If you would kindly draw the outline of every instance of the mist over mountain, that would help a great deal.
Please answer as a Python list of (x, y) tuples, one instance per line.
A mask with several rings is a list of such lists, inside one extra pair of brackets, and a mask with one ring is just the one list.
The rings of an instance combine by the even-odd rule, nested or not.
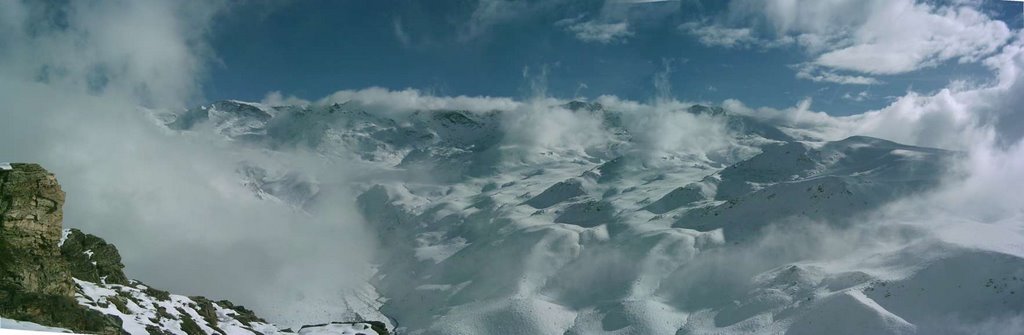
[[(595, 102), (546, 99), (523, 102), (514, 110), (487, 109), (383, 110), (355, 99), (340, 103), (276, 106), (227, 100), (173, 114), (156, 114), (159, 121), (183, 135), (213, 134), (229, 145), (315, 153), (326, 164), (361, 166), (359, 175), (345, 183), (323, 182), (315, 175), (240, 161), (238, 183), (249, 186), (258, 198), (316, 212), (335, 193), (356, 193), (357, 209), (381, 246), (371, 262), (376, 264), (371, 283), (382, 304), (366, 303), (395, 321), (399, 331), (433, 334), (536, 333), (647, 333), (766, 332), (817, 333), (837, 331), (896, 333), (929, 332), (947, 327), (945, 316), (961, 315), (957, 322), (973, 326), (987, 322), (992, 315), (1013, 315), (1020, 308), (1011, 297), (1023, 284), (1008, 278), (997, 290), (987, 279), (1019, 276), (1019, 258), (944, 240), (925, 225), (888, 219), (899, 200), (929, 197), (968, 176), (958, 163), (968, 158), (964, 152), (904, 145), (873, 137), (853, 136), (834, 140), (818, 137), (824, 130), (781, 127), (776, 122), (716, 107), (683, 104), (629, 105), (610, 98)], [(852, 323), (821, 322), (826, 315), (857, 315)], [(974, 272), (944, 273), (964, 262), (977, 266)], [(651, 133), (667, 124), (687, 134)], [(977, 304), (933, 309), (953, 304), (963, 298)], [(944, 299), (920, 292), (941, 289)], [(561, 132), (555, 124), (572, 125), (579, 128)]]
[(124, 1), (0, 2), (0, 163), (3, 183), (32, 169), (34, 177), (0, 188), (0, 326), (61, 331), (196, 334), (370, 334), (363, 326), (404, 334), (1013, 334), (1024, 330), (1024, 211), (1019, 193), (1024, 187), (1024, 38), (1017, 3), (970, 1), (509, 1), (480, 0), (421, 4), (410, 2), (301, 2), (271, 3)]

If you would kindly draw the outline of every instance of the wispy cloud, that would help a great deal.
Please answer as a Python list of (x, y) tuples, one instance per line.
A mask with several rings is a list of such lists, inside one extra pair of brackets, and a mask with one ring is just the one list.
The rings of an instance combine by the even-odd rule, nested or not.
[(393, 30), (396, 38), (402, 45), (407, 47), (411, 45), (411, 38), (405, 30), (403, 26), (400, 18), (395, 18), (392, 23)]
[(694, 22), (689, 22), (679, 26), (679, 29), (697, 38), (703, 45), (710, 46), (731, 48), (738, 47), (744, 47), (753, 45), (762, 44), (764, 41), (754, 36), (754, 31), (750, 28), (730, 28), (717, 25)]
[(864, 101), (867, 99), (871, 96), (868, 92), (869, 91), (863, 91), (856, 93), (848, 92), (843, 95), (842, 98), (848, 100), (859, 102)]
[(630, 29), (628, 21), (612, 22), (602, 22), (593, 20), (589, 21), (580, 21), (580, 17), (571, 19), (566, 19), (556, 22), (556, 26), (564, 27), (565, 30), (571, 33), (578, 39), (585, 42), (590, 42), (606, 44), (620, 42), (624, 42), (634, 34)]
[(816, 82), (841, 84), (848, 85), (875, 85), (883, 83), (879, 80), (872, 77), (857, 75), (840, 74), (833, 70), (827, 69), (823, 69), (817, 66), (804, 64), (796, 67), (799, 69), (796, 75), (797, 78), (809, 80)]
[(535, 1), (521, 0), (479, 0), (474, 7), (471, 14), (459, 35), (459, 38), (464, 41), (471, 40), (481, 36), (490, 31), (493, 26), (515, 20), (531, 14), (540, 12), (554, 8), (566, 0)]

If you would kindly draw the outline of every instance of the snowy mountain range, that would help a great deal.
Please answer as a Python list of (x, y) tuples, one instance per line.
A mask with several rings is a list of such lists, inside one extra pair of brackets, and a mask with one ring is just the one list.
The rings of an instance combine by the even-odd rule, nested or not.
[[(56, 258), (29, 277), (28, 287), (70, 297), (91, 316), (48, 324), (46, 315), (16, 308), (4, 313), (32, 318), (3, 319), (4, 326), (38, 330), (97, 329), (113, 324), (126, 333), (242, 334), (371, 334), (391, 330), (399, 334), (935, 334), (1012, 333), (1024, 308), (1024, 258), (984, 242), (986, 237), (961, 229), (957, 238), (944, 238), (926, 223), (902, 221), (894, 213), (905, 201), (920, 201), (963, 175), (956, 163), (965, 153), (905, 145), (870, 137), (826, 138), (818, 131), (717, 107), (677, 104), (654, 110), (629, 109), (629, 105), (547, 99), (508, 110), (384, 109), (361, 102), (280, 106), (227, 100), (180, 112), (153, 112), (156, 122), (170, 136), (186, 141), (202, 141), (239, 151), (231, 176), (247, 196), (317, 218), (352, 209), (360, 222), (335, 222), (340, 225), (362, 224), (376, 240), (368, 281), (336, 293), (327, 306), (345, 321), (285, 330), (278, 320), (263, 321), (259, 305), (252, 311), (229, 302), (172, 294), (125, 277), (117, 250), (97, 237), (68, 229), (56, 241), (61, 212), (27, 216), (16, 205), (5, 210), (10, 222), (51, 222), (39, 243), (56, 245), (39, 255)], [(54, 194), (52, 176), (15, 163), (4, 181)], [(50, 183), (22, 182), (24, 171)], [(50, 205), (13, 201), (34, 211)], [(47, 286), (41, 278), (72, 278)], [(26, 238), (15, 230), (7, 242)]]
[[(381, 242), (370, 296), (381, 297), (352, 308), (383, 314), (402, 334), (904, 334), (971, 333), (972, 327), (1022, 312), (1024, 301), (1015, 296), (1024, 289), (1024, 260), (1012, 255), (933, 239), (920, 227), (895, 223), (877, 224), (874, 217), (894, 201), (926, 193), (958, 174), (950, 162), (963, 154), (860, 136), (830, 140), (762, 118), (698, 104), (653, 113), (611, 109), (594, 102), (545, 100), (521, 110), (416, 110), (381, 112), (358, 102), (295, 106), (273, 106), (226, 100), (181, 113), (159, 114), (160, 121), (181, 134), (214, 134), (230, 145), (282, 152), (298, 150), (312, 152), (327, 165), (356, 166), (355, 178), (324, 183), (319, 176), (247, 161), (239, 162), (240, 182), (250, 186), (258, 197), (308, 209), (335, 192), (355, 192), (359, 211)], [(662, 123), (683, 123), (685, 134), (665, 133)]]

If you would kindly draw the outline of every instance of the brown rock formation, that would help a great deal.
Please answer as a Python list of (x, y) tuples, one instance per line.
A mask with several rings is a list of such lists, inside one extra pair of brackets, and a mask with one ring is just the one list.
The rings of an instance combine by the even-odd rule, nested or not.
[(65, 195), (53, 174), (35, 164), (12, 164), (12, 170), (0, 169), (0, 316), (92, 333), (111, 334), (120, 334), (120, 322), (95, 311), (81, 307), (75, 300), (76, 290), (68, 262), (63, 259), (59, 245), (62, 233), (63, 205)]
[(59, 296), (74, 297), (75, 287), (72, 281), (68, 264), (62, 260), (61, 252), (58, 246), (62, 233), (63, 205), (65, 196), (54, 176), (38, 165), (32, 164), (12, 164), (13, 170), (0, 171), (0, 240), (3, 260), (0, 264), (0, 270), (8, 273), (0, 278), (5, 286), (12, 285), (21, 287), (25, 292)]

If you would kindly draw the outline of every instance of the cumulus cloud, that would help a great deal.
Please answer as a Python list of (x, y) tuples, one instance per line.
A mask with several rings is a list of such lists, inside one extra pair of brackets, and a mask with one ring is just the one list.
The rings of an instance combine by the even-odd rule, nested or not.
[(1019, 32), (1014, 42), (1006, 47), (998, 54), (984, 61), (995, 73), (997, 81), (988, 86), (976, 87), (960, 87), (954, 85), (929, 95), (912, 92), (900, 98), (892, 104), (882, 109), (851, 117), (858, 124), (854, 131), (889, 138), (908, 143), (951, 148), (967, 148), (972, 143), (981, 143), (991, 136), (996, 143), (1005, 145), (1019, 142), (1024, 135), (1020, 105), (1022, 101), (1019, 92), (1023, 84), (1024, 54), (1021, 50), (1021, 36)]
[(1019, 109), (1024, 100), (1019, 93), (1024, 83), (1024, 47), (1021, 32), (1017, 32), (1012, 42), (981, 62), (991, 70), (994, 80), (986, 85), (974, 86), (952, 83), (947, 87), (932, 93), (910, 91), (883, 108), (845, 117), (833, 117), (821, 112), (811, 112), (809, 101), (791, 109), (749, 108), (737, 100), (726, 100), (723, 105), (733, 110), (773, 121), (785, 126), (802, 129), (828, 129), (819, 135), (832, 139), (853, 135), (865, 135), (878, 137), (909, 144), (960, 150), (966, 150), (978, 143), (989, 143), (1000, 146), (1008, 147), (1024, 138), (1024, 113)]
[(815, 59), (816, 64), (831, 68), (877, 74), (898, 74), (936, 65), (949, 60), (956, 60), (962, 63), (975, 61), (998, 50), (1011, 36), (1009, 29), (1002, 21), (995, 20), (969, 6), (951, 7), (934, 7), (930, 5), (893, 1), (888, 1), (870, 14), (850, 39), (850, 45), (832, 48)]
[(799, 70), (798, 77), (804, 79), (845, 84), (865, 84), (876, 83), (871, 77), (838, 74), (836, 70), (874, 75), (890, 75), (906, 73), (952, 61), (963, 63), (976, 62), (997, 51), (1013, 36), (1006, 24), (991, 17), (978, 8), (977, 2), (957, 2), (942, 4), (912, 0), (871, 0), (795, 1), (781, 0), (763, 1), (741, 0), (730, 3), (728, 13), (714, 22), (691, 22), (680, 27), (707, 45), (730, 47), (746, 46), (773, 47), (796, 44), (808, 54), (808, 64), (819, 71), (811, 71), (806, 68)]

